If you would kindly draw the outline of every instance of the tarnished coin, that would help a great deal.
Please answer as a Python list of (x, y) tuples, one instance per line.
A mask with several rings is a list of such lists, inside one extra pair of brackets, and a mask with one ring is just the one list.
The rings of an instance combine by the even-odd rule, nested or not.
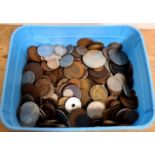
[(108, 55), (111, 61), (118, 65), (126, 65), (128, 62), (129, 61), (127, 56), (125, 52), (116, 50), (117, 49), (111, 49), (108, 51)]
[(125, 75), (121, 73), (118, 73), (114, 75), (116, 79), (117, 78), (122, 84), (123, 85), (124, 84), (126, 80)]
[(47, 63), (44, 59), (41, 64), (41, 66), (43, 70), (48, 72), (53, 70), (47, 66)]
[(88, 91), (87, 91), (83, 89), (81, 89), (81, 101), (83, 106), (87, 104), (91, 99), (91, 98)]
[(35, 85), (31, 84), (24, 84), (22, 87), (22, 94), (24, 95), (25, 94), (29, 94), (33, 97), (35, 101), (37, 101), (39, 97), (39, 94), (37, 88), (36, 89)]
[(34, 101), (34, 99), (32, 95), (28, 94), (24, 94), (22, 97), (21, 102), (24, 103), (28, 101)]
[(100, 50), (104, 47), (103, 43), (99, 42), (94, 42), (94, 44), (88, 46), (88, 50)]
[(75, 97), (70, 97), (70, 98), (66, 100), (65, 104), (65, 108), (67, 112), (71, 113), (74, 109), (81, 108), (82, 104), (79, 98)]
[(76, 108), (78, 109), (74, 109), (70, 115), (69, 118), (68, 122), (69, 126), (74, 127), (85, 127), (89, 126), (90, 122), (90, 120), (85, 110), (80, 108)]
[(83, 90), (89, 91), (91, 87), (91, 83), (90, 79), (86, 78), (87, 79), (83, 79), (79, 80), (81, 81), (81, 89), (85, 89)]
[(73, 56), (68, 54), (68, 55), (63, 56), (60, 61), (60, 66), (63, 67), (68, 67), (73, 63), (74, 59), (74, 57)]
[(58, 68), (60, 64), (58, 59), (53, 59), (55, 58), (49, 60), (47, 61), (47, 65), (50, 69), (54, 69), (53, 70)]
[(37, 51), (39, 56), (44, 57), (48, 57), (52, 55), (54, 51), (54, 46), (48, 45), (42, 45), (38, 47)]
[(24, 69), (24, 72), (28, 71), (32, 71), (35, 75), (35, 77), (36, 81), (40, 79), (41, 78), (43, 74), (43, 70), (39, 64), (34, 62), (31, 62), (27, 64)]
[(37, 47), (35, 46), (30, 46), (28, 49), (28, 59), (29, 57), (31, 61), (32, 60), (36, 62), (41, 62), (41, 58), (38, 54), (37, 51)]
[(119, 123), (126, 124), (133, 124), (139, 117), (139, 116), (138, 112), (129, 108), (123, 108), (125, 109), (121, 109), (121, 110), (117, 112), (116, 117), (116, 118)]
[(63, 91), (62, 95), (67, 97), (71, 97), (75, 95), (74, 94), (72, 90), (70, 89), (67, 89), (63, 90)]
[(96, 85), (92, 87), (90, 91), (90, 95), (93, 100), (97, 101), (106, 102), (108, 96), (108, 92), (104, 85)]
[(74, 84), (80, 88), (81, 86), (81, 81), (80, 80), (76, 78), (73, 78), (69, 80), (69, 83)]
[(108, 48), (103, 48), (102, 50), (103, 54), (107, 60), (108, 59), (109, 59), (108, 53), (109, 49)]
[(83, 57), (83, 61), (86, 66), (90, 68), (99, 68), (105, 65), (106, 61), (106, 59), (103, 55), (101, 51), (97, 50), (89, 50)]
[(64, 97), (65, 95), (64, 94), (66, 90), (69, 91), (67, 90), (71, 90), (72, 93), (73, 91), (73, 96), (79, 98), (80, 100), (81, 96), (81, 92), (79, 87), (73, 84), (68, 84), (68, 85), (64, 87), (63, 92)]
[(76, 78), (80, 79), (84, 74), (85, 72), (85, 68), (83, 64), (77, 61), (74, 61), (71, 66), (67, 67), (64, 69), (64, 73), (65, 77), (67, 77), (69, 79)]
[(109, 76), (107, 74), (107, 76), (102, 78), (98, 78), (90, 76), (89, 76), (95, 83), (100, 84), (106, 84), (107, 80)]
[(23, 73), (22, 80), (22, 84), (25, 84), (30, 83), (30, 84), (34, 83), (35, 79), (35, 74), (31, 71), (27, 71)]
[(55, 54), (59, 56), (62, 56), (66, 54), (67, 53), (67, 49), (62, 45), (57, 45), (56, 47), (55, 45), (54, 52)]
[(110, 120), (106, 120), (102, 122), (104, 126), (114, 126), (118, 125), (118, 123), (114, 121)]
[(124, 83), (123, 85), (123, 89), (124, 93), (127, 97), (132, 97), (133, 91), (129, 86), (128, 83)]
[(51, 88), (51, 84), (50, 80), (46, 79), (41, 79), (37, 81), (35, 85), (39, 93), (40, 98), (41, 97), (45, 96), (50, 92)]
[(32, 127), (36, 125), (38, 118), (39, 120), (39, 115), (40, 111), (38, 106), (35, 102), (29, 101), (27, 102), (26, 102), (23, 104), (22, 105), (20, 108), (19, 113), (20, 124), (23, 126), (25, 126)]
[(81, 46), (86, 46), (86, 47), (94, 43), (91, 39), (87, 38), (82, 38), (77, 41), (77, 45), (78, 47)]
[(61, 56), (59, 56), (54, 53), (53, 52), (50, 56), (42, 58), (47, 61), (48, 61), (52, 59), (56, 59), (60, 60), (61, 58)]
[(57, 102), (58, 106), (62, 106), (65, 105), (66, 100), (70, 97), (62, 97), (58, 100), (58, 104)]
[(105, 101), (106, 105), (106, 108), (109, 108), (112, 101), (118, 100), (117, 99), (117, 97), (115, 96), (108, 96), (106, 102)]
[(73, 52), (74, 48), (74, 46), (72, 45), (67, 45), (66, 47), (68, 55), (69, 54), (71, 54)]
[(103, 111), (105, 110), (105, 106), (102, 102), (98, 101), (94, 101), (90, 103), (87, 108), (87, 113), (89, 117), (89, 118), (93, 119), (102, 118)]
[(66, 114), (61, 110), (57, 109), (56, 112), (56, 118), (60, 121), (66, 125), (67, 125), (67, 123), (68, 119)]
[(52, 96), (54, 93), (54, 88), (53, 84), (49, 84), (51, 85), (51, 88), (49, 92), (44, 96), (42, 96), (43, 99), (52, 98)]
[(108, 45), (107, 47), (110, 49), (113, 48), (121, 50), (123, 48), (121, 43), (115, 42), (113, 42), (109, 44)]
[(116, 93), (120, 93), (122, 90), (122, 84), (118, 79), (113, 76), (112, 76), (108, 78), (107, 83), (108, 89), (112, 92)]
[(84, 55), (88, 52), (88, 49), (84, 46), (79, 46), (81, 47), (77, 47), (76, 50), (77, 53), (83, 56)]

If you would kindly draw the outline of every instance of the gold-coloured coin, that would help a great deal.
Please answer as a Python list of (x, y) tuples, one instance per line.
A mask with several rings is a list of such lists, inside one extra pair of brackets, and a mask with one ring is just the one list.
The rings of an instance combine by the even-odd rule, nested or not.
[(58, 101), (58, 106), (62, 106), (66, 104), (65, 103), (68, 98), (69, 97), (61, 97)]

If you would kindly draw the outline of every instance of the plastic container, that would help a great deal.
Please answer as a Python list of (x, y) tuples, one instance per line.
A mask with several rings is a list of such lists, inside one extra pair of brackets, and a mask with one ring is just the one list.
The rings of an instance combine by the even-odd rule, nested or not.
[[(6, 72), (3, 89), (1, 111), (1, 119), (6, 127), (12, 130), (37, 131), (80, 131), (113, 130), (119, 130), (142, 129), (148, 127), (153, 122), (155, 111), (155, 101), (151, 76), (148, 60), (144, 43), (143, 39), (139, 31), (132, 27), (128, 26), (24, 26), (17, 29), (13, 34), (11, 38), (10, 47)], [(26, 62), (27, 48), (32, 45), (51, 44), (61, 44), (65, 45), (70, 44), (75, 44), (79, 38), (83, 38), (84, 37), (88, 37), (98, 41), (104, 42), (106, 46), (109, 42), (122, 42), (124, 50), (127, 54), (133, 66), (134, 75), (134, 88), (138, 97), (139, 103), (138, 111), (140, 115), (139, 119), (131, 126), (124, 126), (102, 127), (73, 128), (37, 128), (21, 127), (18, 122), (16, 115), (16, 110), (19, 105), (20, 97), (21, 80), (22, 74), (23, 69)]]

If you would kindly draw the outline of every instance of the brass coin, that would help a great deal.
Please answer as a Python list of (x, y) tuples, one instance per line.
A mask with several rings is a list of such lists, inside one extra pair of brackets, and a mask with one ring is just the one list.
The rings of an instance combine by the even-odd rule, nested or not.
[(81, 86), (81, 81), (79, 79), (75, 78), (72, 79), (71, 80), (70, 78), (69, 83), (74, 84), (80, 88)]
[(47, 63), (44, 59), (41, 64), (42, 69), (45, 71), (52, 71), (52, 69), (47, 66)]
[(39, 64), (40, 63), (31, 62), (27, 64), (24, 69), (24, 72), (28, 71), (32, 71), (35, 75), (36, 81), (40, 79), (41, 78), (43, 74), (43, 70)]
[(95, 42), (93, 45), (89, 45), (88, 48), (88, 50), (100, 50), (105, 46), (103, 44), (99, 42)]
[(87, 91), (89, 91), (91, 87), (91, 82), (87, 77), (86, 79), (82, 79), (80, 80), (81, 84), (81, 89), (83, 89)]
[(83, 89), (81, 89), (81, 101), (83, 106), (87, 104), (91, 99), (90, 95), (89, 97), (89, 92)]
[(37, 62), (41, 62), (41, 58), (38, 54), (37, 51), (37, 47), (36, 46), (32, 46), (28, 48), (28, 57), (29, 59), (34, 61)]
[(106, 102), (108, 96), (108, 92), (104, 85), (96, 85), (92, 87), (90, 91), (90, 95), (93, 100), (97, 101)]
[(118, 79), (113, 76), (112, 76), (108, 78), (107, 83), (107, 84), (109, 91), (116, 93), (120, 93), (122, 90), (122, 84)]
[(107, 80), (109, 76), (102, 78), (98, 78), (90, 76), (90, 77), (95, 83), (100, 84), (106, 84)]
[(39, 93), (40, 98), (41, 97), (46, 95), (50, 92), (51, 88), (51, 84), (50, 80), (46, 79), (41, 79), (37, 81), (35, 85)]
[(67, 67), (64, 69), (64, 73), (65, 77), (69, 78), (67, 79), (78, 78), (79, 79), (84, 75), (85, 71), (84, 65), (77, 61), (74, 61), (71, 66)]
[(65, 103), (68, 98), (69, 97), (62, 97), (58, 100), (58, 104), (57, 102), (58, 106), (62, 106), (66, 104)]
[[(68, 84), (68, 79), (66, 78), (64, 78), (60, 80), (57, 85), (57, 91), (59, 92), (61, 86), (65, 84), (65, 85)], [(61, 93), (61, 92), (60, 91), (60, 93)]]
[(78, 47), (81, 46), (86, 46), (86, 47), (94, 43), (91, 39), (87, 38), (82, 38), (77, 41), (77, 45)]

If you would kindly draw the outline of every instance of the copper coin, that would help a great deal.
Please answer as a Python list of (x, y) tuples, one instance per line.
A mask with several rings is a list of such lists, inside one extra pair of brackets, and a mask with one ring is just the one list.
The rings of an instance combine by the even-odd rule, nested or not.
[(79, 79), (84, 75), (85, 71), (84, 65), (77, 61), (74, 61), (71, 66), (68, 67), (64, 69), (64, 73), (65, 77), (69, 78), (67, 79), (78, 78)]
[(48, 98), (52, 98), (52, 97), (54, 93), (54, 88), (53, 84), (51, 84), (51, 88), (49, 92), (50, 93), (48, 93), (44, 96), (42, 96), (42, 98), (47, 99)]
[(53, 58), (47, 61), (47, 65), (49, 68), (54, 70), (55, 69), (59, 68), (60, 64), (59, 60), (55, 58)]
[(81, 101), (83, 106), (87, 104), (91, 99), (91, 98), (88, 91), (87, 91), (83, 89), (81, 89)]
[(82, 38), (77, 41), (77, 46), (86, 46), (86, 47), (94, 43), (91, 39), (87, 38)]
[(38, 100), (39, 96), (37, 88), (36, 89), (35, 85), (31, 84), (26, 84), (22, 86), (22, 92), (23, 96), (25, 94), (30, 94), (34, 99), (36, 102)]
[(106, 84), (107, 80), (109, 76), (101, 78), (97, 78), (95, 77), (89, 76), (95, 83), (100, 84)]
[(28, 49), (28, 57), (31, 58), (29, 59), (34, 61), (37, 62), (41, 62), (41, 58), (38, 54), (37, 51), (37, 47), (35, 46), (30, 46)]
[(88, 127), (90, 124), (90, 120), (85, 110), (80, 108), (73, 110), (69, 117), (69, 121), (68, 119), (69, 123), (69, 125), (72, 127)]
[(68, 98), (69, 97), (62, 97), (58, 100), (58, 104), (57, 102), (58, 106), (62, 106), (66, 104), (65, 103)]
[(72, 91), (73, 92), (73, 96), (79, 98), (80, 100), (81, 96), (81, 92), (79, 87), (75, 85), (71, 84), (68, 84), (68, 85), (64, 87), (63, 92), (67, 89)]
[(42, 69), (45, 71), (52, 71), (52, 69), (47, 66), (47, 63), (44, 59), (41, 64)]
[(90, 95), (93, 100), (98, 101), (106, 102), (106, 100), (108, 96), (108, 92), (104, 85), (96, 85), (92, 87), (90, 91)]
[(46, 79), (41, 79), (37, 81), (35, 85), (39, 93), (40, 98), (41, 97), (46, 95), (50, 92), (51, 88), (51, 84), (50, 80)]
[(118, 123), (114, 121), (110, 120), (106, 120), (102, 122), (104, 126), (114, 126), (118, 125)]
[(84, 46), (79, 46), (81, 47), (77, 47), (76, 50), (77, 53), (83, 56), (84, 55), (88, 52), (88, 49)]
[(103, 43), (97, 42), (96, 42), (93, 44), (88, 46), (88, 50), (100, 50), (104, 47)]
[(114, 96), (108, 96), (106, 101), (105, 104), (106, 102), (106, 107), (109, 108), (112, 101), (114, 101), (118, 98)]
[(82, 79), (80, 80), (81, 84), (81, 89), (85, 89), (83, 90), (89, 91), (91, 87), (91, 83), (90, 79), (86, 78), (87, 79)]
[(81, 86), (81, 81), (79, 79), (75, 78), (72, 79), (71, 80), (70, 78), (69, 83), (74, 84), (80, 88)]
[(121, 95), (119, 98), (122, 104), (127, 108), (136, 109), (138, 106), (138, 102), (137, 97), (133, 98), (129, 98), (124, 95)]
[(121, 50), (123, 47), (121, 43), (115, 42), (113, 42), (109, 44), (108, 45), (107, 47), (110, 49), (113, 48)]
[(110, 74), (108, 70), (107, 71), (106, 67), (104, 67), (99, 71), (95, 71), (92, 69), (88, 69), (88, 73), (92, 76), (94, 77), (101, 78), (105, 77), (110, 76)]
[(31, 62), (27, 64), (24, 69), (24, 72), (28, 71), (32, 71), (35, 75), (36, 81), (40, 79), (41, 78), (43, 74), (43, 70), (39, 64), (34, 62)]
[(64, 78), (60, 80), (57, 84), (57, 89), (56, 87), (57, 91), (58, 92), (61, 94), (60, 87), (64, 86), (68, 84), (68, 79), (66, 78)]

